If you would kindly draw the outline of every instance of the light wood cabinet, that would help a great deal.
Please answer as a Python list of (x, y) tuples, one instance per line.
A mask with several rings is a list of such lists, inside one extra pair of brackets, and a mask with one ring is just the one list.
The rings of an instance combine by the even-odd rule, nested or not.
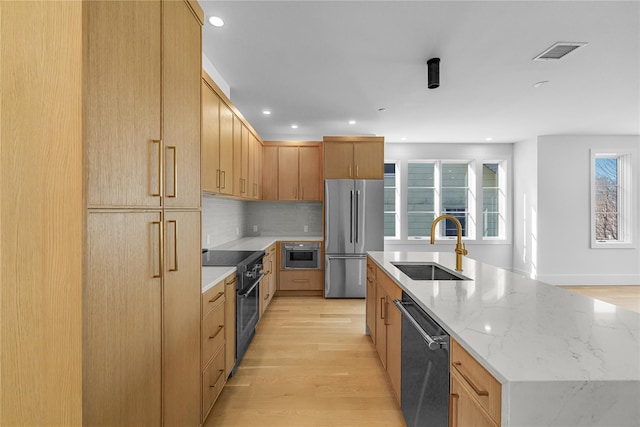
[(201, 381), (202, 393), (202, 422), (204, 422), (220, 393), (227, 379), (226, 370), (226, 351), (225, 332), (227, 328), (226, 321), (226, 280), (222, 280), (202, 294), (202, 333), (201, 337), (202, 361)]
[(201, 29), (203, 14), (197, 3), (182, 1), (122, 2), (83, 2), (85, 25), (84, 65), (85, 69), (84, 123), (86, 127), (87, 178), (86, 193), (88, 198), (86, 280), (83, 296), (84, 329), (83, 342), (83, 421), (86, 425), (199, 426), (201, 413), (200, 360), (201, 226), (200, 217), (201, 185), (200, 177), (201, 91)]
[(324, 179), (382, 179), (384, 175), (384, 137), (324, 137)]
[(455, 426), (485, 426), (496, 427), (501, 425), (501, 384), (465, 350), (451, 337), (450, 344), (451, 375), (450, 380), (450, 425)]
[(200, 305), (201, 292), (201, 216), (200, 211), (164, 211), (164, 252), (165, 256), (163, 264), (163, 340), (163, 426), (179, 426), (198, 425), (200, 408), (197, 400), (200, 381), (199, 357), (200, 339), (200, 316), (197, 309)]
[(261, 318), (271, 301), (275, 293), (276, 287), (276, 271), (274, 267), (276, 255), (276, 244), (274, 243), (268, 247), (263, 258), (263, 269), (265, 276), (261, 282), (260, 287), (260, 318)]
[[(398, 402), (401, 400), (401, 347), (402, 315), (393, 303), (394, 299), (402, 299), (402, 291), (384, 272), (376, 267), (370, 259), (368, 259), (368, 268), (375, 268), (375, 273), (371, 275), (375, 277), (375, 293), (367, 294), (366, 307), (375, 310), (375, 331), (372, 337), (381, 361), (386, 370)], [(372, 298), (376, 302), (373, 308)], [(369, 321), (369, 315), (367, 311), (367, 321)]]
[(161, 212), (91, 212), (87, 215), (86, 282), (83, 298), (84, 323), (83, 336), (83, 425), (120, 425), (159, 426), (162, 414), (161, 383), (162, 283)]
[(235, 355), (236, 345), (236, 275), (235, 273), (225, 278), (225, 317), (224, 321), (225, 325), (225, 333), (224, 331), (226, 345), (225, 350), (225, 377), (229, 377), (236, 361)]
[(234, 157), (234, 127), (235, 117), (231, 110), (218, 94), (219, 90), (211, 78), (203, 70), (202, 75), (202, 190), (208, 192), (230, 195), (234, 194)]
[[(318, 142), (308, 142), (302, 143), (290, 142), (268, 141), (265, 145), (265, 156), (263, 178), (265, 185), (265, 193), (263, 199), (287, 201), (321, 201), (323, 197), (322, 152), (322, 145)], [(266, 190), (267, 184), (271, 185), (275, 184), (275, 190)]]
[(262, 200), (278, 200), (278, 158), (279, 154), (278, 147), (267, 145), (263, 147), (263, 162), (262, 181), (263, 185)]
[(367, 257), (367, 277), (366, 300), (366, 330), (375, 345), (376, 339), (376, 289), (377, 285), (376, 276), (376, 272), (377, 268), (371, 259)]
[(289, 291), (320, 291), (324, 290), (322, 270), (280, 270), (279, 277), (278, 290)]

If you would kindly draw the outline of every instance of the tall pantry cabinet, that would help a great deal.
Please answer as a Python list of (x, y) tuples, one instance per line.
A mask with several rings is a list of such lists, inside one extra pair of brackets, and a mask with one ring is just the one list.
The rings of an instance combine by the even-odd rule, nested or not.
[(86, 167), (86, 261), (83, 300), (83, 425), (198, 426), (200, 419), (200, 249), (201, 245), (200, 122), (201, 30), (203, 14), (197, 2), (185, 1), (83, 2), (84, 52), (84, 136)]

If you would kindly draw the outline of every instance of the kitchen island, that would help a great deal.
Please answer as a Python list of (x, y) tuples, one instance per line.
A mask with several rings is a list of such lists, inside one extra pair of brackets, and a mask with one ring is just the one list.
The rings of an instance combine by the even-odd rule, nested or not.
[(369, 257), (405, 292), (502, 384), (501, 424), (505, 426), (640, 426), (640, 314), (518, 275), (465, 257), (461, 274), (469, 279), (464, 281), (420, 281), (411, 279), (391, 263), (398, 262), (429, 262), (439, 264), (453, 271), (455, 267), (455, 253), (400, 252), (368, 252)]

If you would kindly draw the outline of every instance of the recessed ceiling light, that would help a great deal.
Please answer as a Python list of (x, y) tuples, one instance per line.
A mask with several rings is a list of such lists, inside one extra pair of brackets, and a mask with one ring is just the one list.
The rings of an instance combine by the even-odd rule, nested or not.
[(538, 88), (550, 82), (548, 81), (540, 81), (536, 83), (532, 86), (535, 88)]
[(263, 115), (270, 115), (271, 113), (271, 111), (269, 110), (264, 110), (262, 111)]
[(487, 137), (486, 136), (485, 141), (491, 141), (494, 139), (491, 137)]
[(298, 127), (298, 125), (296, 124), (292, 124), (291, 127), (293, 129), (297, 129)]
[(385, 112), (387, 111), (386, 108), (379, 108), (378, 111), (381, 112)]
[(354, 120), (350, 120), (348, 123), (351, 125), (356, 124), (356, 121)]
[(209, 22), (212, 26), (217, 27), (221, 27), (224, 25), (224, 21), (219, 17), (215, 16), (212, 16), (209, 18)]
[(405, 137), (401, 137), (401, 141), (406, 141), (407, 138)]

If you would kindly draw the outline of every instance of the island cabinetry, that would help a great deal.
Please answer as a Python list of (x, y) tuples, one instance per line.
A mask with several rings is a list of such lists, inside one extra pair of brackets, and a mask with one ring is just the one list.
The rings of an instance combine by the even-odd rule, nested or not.
[(402, 316), (393, 303), (393, 299), (402, 299), (402, 291), (386, 274), (383, 270), (379, 269), (371, 259), (367, 257), (367, 282), (366, 305), (366, 325), (382, 364), (385, 368), (396, 397), (400, 403), (401, 387), (401, 338)]
[(225, 278), (224, 282), (225, 284), (225, 327), (224, 331), (225, 337), (225, 377), (229, 377), (236, 361), (235, 355), (236, 341), (236, 282), (237, 284), (236, 274), (234, 273)]
[(225, 384), (227, 376), (225, 362), (226, 354), (225, 347), (225, 306), (226, 280), (222, 280), (202, 295), (202, 370), (202, 406), (201, 411), (203, 423)]
[(324, 179), (382, 179), (384, 174), (384, 137), (346, 137), (324, 137)]
[(450, 354), (451, 365), (450, 388), (450, 426), (479, 426), (496, 427), (501, 425), (501, 384), (454, 340), (454, 339), (450, 339)]
[(265, 254), (263, 258), (263, 271), (265, 275), (260, 285), (260, 318), (262, 317), (273, 297), (275, 293), (276, 281), (274, 266), (276, 255), (276, 244), (274, 243), (265, 250)]
[(376, 289), (377, 285), (376, 278), (376, 272), (377, 268), (371, 259), (367, 257), (367, 278), (366, 301), (366, 324), (367, 332), (375, 345), (376, 321)]

